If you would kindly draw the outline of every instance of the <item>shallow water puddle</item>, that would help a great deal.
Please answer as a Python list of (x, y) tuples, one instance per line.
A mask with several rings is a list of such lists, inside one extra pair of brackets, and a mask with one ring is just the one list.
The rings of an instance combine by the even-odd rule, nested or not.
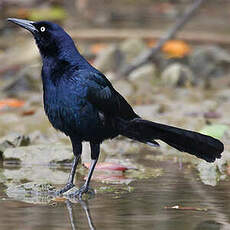
[[(11, 193), (6, 189), (9, 185), (11, 181), (3, 181), (0, 185), (1, 190), (0, 211), (0, 230), (11, 229), (98, 229), (181, 229), (195, 230), (196, 229), (230, 229), (230, 213), (229, 209), (230, 203), (230, 198), (229, 191), (230, 182), (226, 181), (222, 181), (218, 186), (214, 187), (203, 185), (198, 179), (197, 172), (185, 165), (180, 170), (178, 165), (168, 161), (163, 164), (164, 173), (157, 177), (138, 179), (132, 182), (128, 185), (122, 185), (104, 184), (94, 181), (92, 184), (96, 191), (96, 195), (90, 199), (81, 202), (75, 199), (69, 200), (65, 198), (59, 198), (43, 196), (40, 194), (40, 202), (33, 202), (28, 195), (20, 198)], [(168, 209), (165, 207), (184, 207), (184, 209)], [(16, 184), (11, 182), (11, 186)]]

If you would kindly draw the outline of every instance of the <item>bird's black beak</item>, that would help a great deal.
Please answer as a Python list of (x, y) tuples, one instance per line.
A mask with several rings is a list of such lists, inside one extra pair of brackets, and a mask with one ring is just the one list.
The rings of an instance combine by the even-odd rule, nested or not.
[(16, 24), (28, 30), (34, 34), (37, 30), (38, 31), (34, 25), (34, 22), (32, 21), (21, 19), (12, 18), (8, 18), (7, 20)]

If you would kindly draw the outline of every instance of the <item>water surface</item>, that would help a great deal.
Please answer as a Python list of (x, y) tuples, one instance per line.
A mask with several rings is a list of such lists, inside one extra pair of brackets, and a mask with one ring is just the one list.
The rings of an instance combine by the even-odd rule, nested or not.
[[(134, 188), (132, 192), (118, 193), (114, 192), (98, 193), (94, 198), (87, 201), (77, 202), (72, 203), (68, 200), (51, 204), (32, 204), (18, 201), (8, 197), (3, 190), (7, 187), (2, 183), (0, 185), (1, 189), (0, 214), (0, 230), (13, 229), (34, 230), (47, 229), (51, 230), (66, 229), (137, 229), (142, 230), (151, 229), (164, 230), (168, 229), (172, 230), (223, 229), (230, 229), (229, 219), (230, 221), (229, 181), (222, 181), (218, 186), (214, 187), (203, 185), (198, 179), (197, 172), (185, 164), (181, 170), (177, 163), (168, 162), (164, 164), (164, 172), (162, 176), (155, 178), (134, 181), (129, 185)], [(164, 208), (177, 205), (193, 208), (201, 208), (201, 211), (195, 210), (172, 210)], [(98, 182), (93, 182), (93, 187), (96, 188), (102, 184)], [(112, 185), (116, 191), (116, 185)]]

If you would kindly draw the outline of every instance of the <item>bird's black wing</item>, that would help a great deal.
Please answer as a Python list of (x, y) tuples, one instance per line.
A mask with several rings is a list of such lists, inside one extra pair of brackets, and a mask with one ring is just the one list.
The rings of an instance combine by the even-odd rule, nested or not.
[(99, 73), (90, 73), (89, 79), (92, 81), (97, 84), (92, 84), (92, 87), (89, 87), (87, 91), (87, 98), (90, 103), (91, 103), (102, 112), (106, 115), (114, 117), (120, 117), (127, 120), (133, 119), (139, 116), (134, 112), (132, 108), (124, 98), (114, 89), (112, 85), (109, 81), (103, 74)]

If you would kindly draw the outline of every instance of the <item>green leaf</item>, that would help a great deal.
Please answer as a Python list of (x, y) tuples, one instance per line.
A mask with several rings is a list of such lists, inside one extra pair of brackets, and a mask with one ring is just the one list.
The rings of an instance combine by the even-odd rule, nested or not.
[(229, 127), (225, 125), (218, 124), (214, 124), (212, 125), (208, 125), (203, 128), (200, 132), (200, 133), (211, 136), (215, 138), (219, 139), (223, 137), (225, 132), (229, 129)]

